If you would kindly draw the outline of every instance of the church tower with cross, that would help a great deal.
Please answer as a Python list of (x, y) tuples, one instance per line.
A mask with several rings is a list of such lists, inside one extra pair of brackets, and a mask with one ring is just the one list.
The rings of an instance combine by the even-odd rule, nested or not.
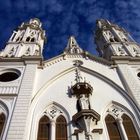
[(133, 40), (129, 33), (119, 26), (104, 19), (97, 20), (96, 25), (96, 30), (94, 39), (97, 46), (97, 51), (99, 52), (99, 56), (95, 56), (82, 49), (79, 45), (74, 36), (70, 37), (63, 53), (56, 57), (46, 60), (43, 59), (43, 49), (46, 39), (45, 32), (42, 28), (42, 24), (39, 19), (35, 18), (30, 20), (29, 22), (23, 23), (13, 32), (4, 49), (0, 53), (0, 139), (3, 140), (139, 140), (140, 138), (140, 47), (138, 43)]

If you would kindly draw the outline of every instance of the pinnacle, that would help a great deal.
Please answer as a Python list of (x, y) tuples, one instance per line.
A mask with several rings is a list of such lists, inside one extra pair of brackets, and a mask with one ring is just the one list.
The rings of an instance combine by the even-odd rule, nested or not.
[(66, 47), (64, 52), (71, 54), (79, 54), (83, 52), (83, 51), (79, 46), (74, 36), (71, 36), (68, 41), (67, 47)]

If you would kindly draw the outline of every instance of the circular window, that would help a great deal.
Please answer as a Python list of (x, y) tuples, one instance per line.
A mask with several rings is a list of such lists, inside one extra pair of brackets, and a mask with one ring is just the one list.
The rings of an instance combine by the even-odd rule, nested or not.
[(140, 72), (137, 73), (138, 78), (140, 78)]
[(17, 79), (21, 74), (19, 70), (5, 70), (1, 72), (0, 75), (0, 82), (7, 82), (12, 81)]

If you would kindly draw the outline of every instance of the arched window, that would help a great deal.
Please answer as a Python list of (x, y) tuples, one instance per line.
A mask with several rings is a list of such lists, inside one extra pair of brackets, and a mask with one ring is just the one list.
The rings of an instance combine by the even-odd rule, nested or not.
[(105, 120), (107, 127), (110, 139), (111, 140), (122, 140), (119, 132), (116, 120), (110, 115), (107, 115), (106, 119), (105, 117)]
[(47, 116), (44, 116), (40, 119), (39, 123), (38, 136), (38, 140), (49, 140), (49, 135), (50, 131), (49, 133), (50, 129), (50, 121), (48, 117)]
[(0, 136), (1, 136), (4, 126), (6, 119), (6, 118), (3, 112), (2, 114), (1, 112), (0, 117)]
[(123, 121), (123, 123), (128, 139), (129, 140), (139, 140), (139, 139), (134, 126), (132, 120), (131, 121), (130, 117), (128, 117), (125, 113), (122, 117)]
[(115, 42), (119, 42), (119, 41), (115, 36), (114, 38)]
[(31, 38), (31, 42), (34, 42), (35, 40), (35, 38)]
[(110, 38), (110, 42), (114, 42), (114, 39), (112, 38)]
[(30, 37), (27, 37), (26, 40), (28, 43), (30, 41)]
[(58, 117), (56, 121), (56, 140), (67, 140), (67, 124), (65, 119), (62, 115)]

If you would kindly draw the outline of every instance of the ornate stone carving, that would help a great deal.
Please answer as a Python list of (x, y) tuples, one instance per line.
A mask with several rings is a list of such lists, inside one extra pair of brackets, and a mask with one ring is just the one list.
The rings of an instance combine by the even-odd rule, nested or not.
[(123, 48), (119, 46), (117, 49), (118, 55), (123, 56), (127, 55), (127, 54)]
[(121, 108), (115, 105), (113, 105), (106, 111), (115, 117), (116, 118), (121, 118), (121, 117), (124, 112), (125, 111)]
[(45, 112), (45, 114), (49, 115), (51, 119), (53, 119), (57, 117), (62, 114), (62, 111), (55, 106), (52, 106), (48, 108)]
[(83, 52), (83, 50), (81, 49), (73, 36), (71, 36), (68, 42), (67, 47), (66, 47), (64, 52), (68, 54), (82, 54)]
[(17, 48), (18, 47), (13, 47), (6, 56), (9, 57), (15, 56), (15, 55)]
[(132, 48), (134, 56), (140, 56), (140, 52), (139, 48), (138, 48), (135, 46), (132, 47)]
[(25, 57), (26, 56), (30, 55), (30, 48), (28, 48), (25, 53)]

